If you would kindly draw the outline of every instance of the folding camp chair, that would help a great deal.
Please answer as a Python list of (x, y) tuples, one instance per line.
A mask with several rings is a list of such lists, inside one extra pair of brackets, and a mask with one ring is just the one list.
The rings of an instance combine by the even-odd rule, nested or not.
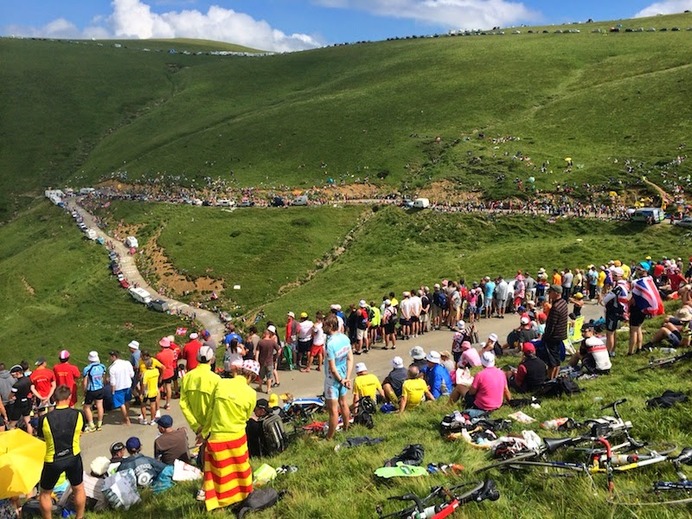
[(584, 316), (580, 316), (568, 325), (568, 337), (563, 342), (564, 347), (567, 354), (572, 355), (576, 352), (576, 346), (584, 339), (582, 333), (582, 327), (584, 323)]

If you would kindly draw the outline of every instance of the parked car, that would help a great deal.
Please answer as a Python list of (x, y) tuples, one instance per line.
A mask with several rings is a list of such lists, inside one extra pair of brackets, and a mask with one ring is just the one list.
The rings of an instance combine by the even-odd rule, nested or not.
[(148, 303), (148, 307), (160, 312), (164, 312), (164, 313), (168, 311), (169, 307), (167, 302), (161, 299), (154, 299)]
[(124, 278), (119, 280), (120, 286), (123, 288), (127, 289), (131, 286), (130, 285), (126, 278), (125, 280)]
[(682, 227), (692, 227), (692, 217), (688, 216), (686, 216), (679, 220), (673, 221), (673, 224)]
[(281, 197), (279, 196), (275, 196), (271, 201), (271, 206), (276, 207), (282, 207), (286, 205), (286, 204), (285, 200)]
[(293, 200), (292, 205), (295, 206), (307, 206), (308, 204), (308, 197), (304, 195), (300, 195), (302, 196), (298, 196)]

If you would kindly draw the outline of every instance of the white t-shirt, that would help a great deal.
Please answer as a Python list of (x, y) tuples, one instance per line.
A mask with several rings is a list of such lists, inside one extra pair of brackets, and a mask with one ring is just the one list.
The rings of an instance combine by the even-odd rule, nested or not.
[(403, 318), (408, 319), (410, 318), (412, 314), (411, 307), (411, 299), (409, 298), (404, 298), (399, 304), (400, 311)]
[(421, 312), (422, 308), (422, 301), (420, 297), (416, 296), (411, 296), (410, 299), (410, 307), (411, 315), (414, 316), (419, 316)]
[(325, 334), (323, 330), (323, 323), (319, 322), (315, 322), (313, 329), (313, 345), (324, 345), (326, 340)]
[(301, 341), (307, 341), (311, 339), (313, 335), (313, 329), (314, 323), (308, 319), (305, 320), (300, 322), (299, 321), (298, 340)]
[(110, 383), (114, 391), (117, 391), (130, 388), (132, 385), (132, 380), (134, 377), (134, 371), (132, 365), (128, 361), (121, 359), (116, 359), (108, 368)]

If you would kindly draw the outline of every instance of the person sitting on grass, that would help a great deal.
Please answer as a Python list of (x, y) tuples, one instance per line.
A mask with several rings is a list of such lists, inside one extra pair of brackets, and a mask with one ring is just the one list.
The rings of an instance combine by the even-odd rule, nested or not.
[(173, 429), (173, 420), (171, 416), (166, 414), (161, 416), (157, 422), (158, 430), (160, 434), (156, 439), (154, 443), (154, 457), (167, 465), (173, 465), (176, 460), (180, 460), (186, 463), (190, 463), (190, 457), (186, 430), (182, 428)]
[(507, 379), (503, 371), (495, 366), (495, 355), (490, 351), (486, 351), (481, 356), (481, 362), (484, 369), (476, 375), (465, 396), (465, 404), (467, 408), (473, 408), (485, 411), (493, 411), (501, 407), (504, 399), (508, 401), (512, 398), (508, 386)]
[(126, 442), (126, 446), (129, 456), (123, 459), (116, 472), (121, 472), (130, 469), (134, 471), (138, 487), (147, 487), (151, 485), (159, 474), (167, 465), (158, 460), (140, 453), (142, 445), (139, 438), (132, 436)]
[(430, 351), (426, 357), (427, 365), (427, 369), (425, 375), (426, 382), (430, 389), (432, 396), (436, 399), (444, 395), (449, 395), (453, 388), (451, 377), (449, 372), (441, 363), (441, 355), (436, 351)]
[(408, 379), (403, 383), (402, 390), (402, 395), (399, 404), (399, 413), (403, 413), (407, 409), (415, 408), (422, 402), (424, 398), (429, 401), (434, 400), (433, 396), (429, 390), (427, 385), (424, 379), (420, 377), (419, 369), (414, 364), (408, 368)]
[(377, 377), (373, 374), (368, 373), (366, 363), (360, 362), (355, 365), (356, 377), (354, 380), (353, 395), (353, 403), (352, 408), (355, 409), (358, 404), (359, 400), (365, 397), (370, 397), (373, 403), (380, 402), (384, 400), (384, 391)]
[(397, 403), (402, 394), (403, 383), (407, 378), (407, 371), (404, 367), (403, 359), (399, 356), (395, 356), (392, 360), (392, 369), (382, 383), (383, 390), (388, 401), (395, 404)]
[[(584, 338), (578, 351), (569, 359), (569, 366), (575, 369), (583, 369), (587, 372), (593, 374), (604, 374), (609, 372), (612, 366), (611, 360), (604, 342), (600, 338), (596, 337), (593, 323), (585, 323), (582, 327), (582, 334)], [(581, 360), (581, 368), (578, 367)]]
[(471, 368), (481, 366), (480, 356), (477, 349), (473, 348), (469, 341), (463, 341), (461, 345), (462, 353), (458, 363), (457, 362), (457, 367), (464, 368), (468, 367)]
[(522, 349), (524, 357), (517, 368), (507, 372), (508, 386), (513, 390), (523, 393), (529, 393), (538, 389), (546, 381), (547, 375), (547, 365), (540, 359), (536, 355), (536, 347), (530, 342), (524, 342)]
[(690, 344), (690, 337), (692, 333), (690, 326), (692, 319), (692, 313), (688, 307), (684, 306), (677, 311), (675, 315), (666, 317), (662, 326), (654, 335), (651, 340), (642, 346), (642, 351), (650, 351), (655, 347), (665, 340), (674, 348), (681, 347), (688, 347)]

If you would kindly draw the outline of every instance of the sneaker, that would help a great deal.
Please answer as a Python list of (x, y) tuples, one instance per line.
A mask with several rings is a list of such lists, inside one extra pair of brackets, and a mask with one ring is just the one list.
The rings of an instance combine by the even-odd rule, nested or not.
[(206, 494), (204, 489), (200, 489), (197, 493), (196, 496), (196, 500), (199, 501), (204, 501), (206, 498)]
[(95, 424), (91, 424), (87, 426), (84, 432), (87, 433), (91, 433), (96, 431), (98, 429), (93, 425)]
[(96, 426), (96, 431), (101, 431), (102, 429), (102, 423), (97, 423)]
[(161, 417), (161, 413), (159, 409), (158, 408), (155, 416), (155, 419), (157, 419)]
[(138, 420), (140, 425), (148, 425), (148, 421), (144, 419), (144, 418), (140, 416), (139, 420)]

